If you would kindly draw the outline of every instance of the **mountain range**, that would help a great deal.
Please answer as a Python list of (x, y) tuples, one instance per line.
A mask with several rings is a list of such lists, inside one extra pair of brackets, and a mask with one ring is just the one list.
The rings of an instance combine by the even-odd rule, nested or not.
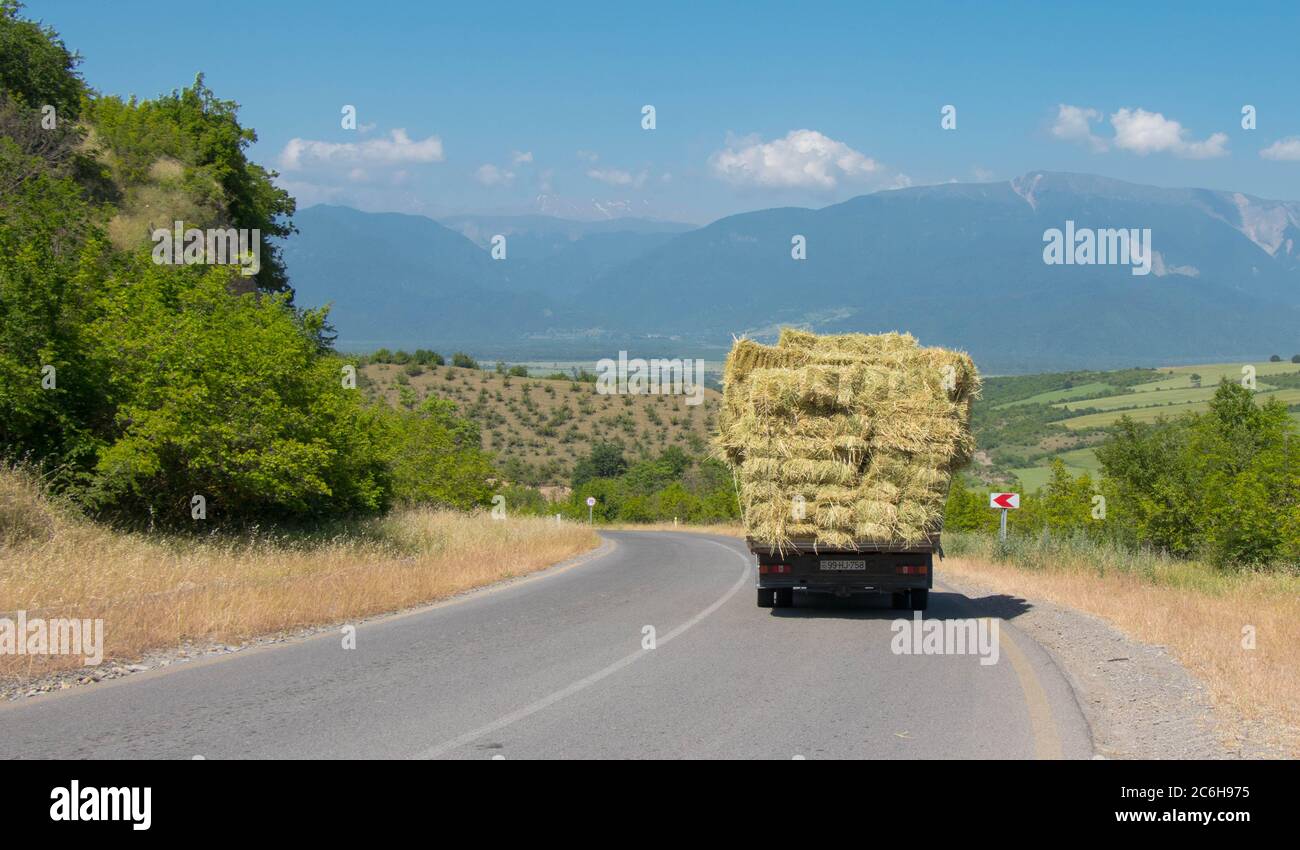
[[(627, 349), (641, 355), (721, 357), (735, 334), (770, 339), (783, 324), (827, 332), (908, 330), (927, 344), (965, 348), (985, 370), (998, 373), (1247, 359), (1300, 352), (1300, 203), (1267, 200), (1232, 192), (1151, 187), (1089, 175), (1033, 171), (1014, 180), (992, 183), (956, 183), (876, 192), (820, 209), (776, 208), (729, 216), (702, 227), (632, 218), (583, 223), (546, 216), (460, 216), (442, 220), (329, 206), (309, 207), (294, 216), (299, 233), (285, 242), (284, 255), (299, 305), (330, 303), (341, 349), (405, 347), (458, 348), (505, 359), (578, 359)], [(1150, 229), (1151, 274), (1135, 276), (1128, 265), (1048, 265), (1044, 260), (1044, 231), (1066, 229)], [(492, 259), (491, 241), (498, 234), (505, 238), (505, 259)], [(801, 235), (807, 258), (792, 258), (792, 239)]]

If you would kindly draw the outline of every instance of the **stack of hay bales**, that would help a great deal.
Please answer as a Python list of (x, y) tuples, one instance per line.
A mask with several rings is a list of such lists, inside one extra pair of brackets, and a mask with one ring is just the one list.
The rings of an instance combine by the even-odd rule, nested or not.
[(856, 549), (860, 543), (914, 545), (939, 532), (951, 474), (969, 461), (975, 445), (970, 430), (970, 402), (979, 392), (979, 378), (971, 358), (962, 352), (920, 347), (909, 334), (821, 336), (785, 328), (775, 348), (744, 339), (735, 342), (724, 367), (724, 394), (717, 445), (737, 474), (745, 526), (750, 537), (784, 552), (796, 538), (826, 549)]

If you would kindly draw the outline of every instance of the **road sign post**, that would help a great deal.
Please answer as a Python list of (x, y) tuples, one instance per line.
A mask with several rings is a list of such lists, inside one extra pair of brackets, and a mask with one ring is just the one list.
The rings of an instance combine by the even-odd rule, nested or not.
[(999, 540), (1005, 542), (1007, 535), (1007, 512), (1011, 509), (1019, 509), (1020, 494), (1015, 493), (990, 493), (990, 508), (1001, 509), (999, 536)]
[(593, 513), (594, 506), (596, 503), (596, 499), (590, 496), (586, 498), (586, 503), (589, 509), (589, 524), (594, 526)]

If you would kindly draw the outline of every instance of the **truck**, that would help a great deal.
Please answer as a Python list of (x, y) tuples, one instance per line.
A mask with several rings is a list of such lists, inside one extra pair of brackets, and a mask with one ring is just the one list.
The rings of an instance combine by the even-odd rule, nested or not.
[(868, 594), (890, 594), (893, 609), (923, 611), (928, 607), (929, 591), (933, 584), (933, 560), (936, 553), (942, 558), (942, 547), (937, 533), (915, 544), (858, 542), (855, 549), (831, 549), (816, 545), (812, 538), (797, 538), (780, 550), (751, 537), (747, 538), (747, 544), (757, 560), (757, 606), (765, 608), (792, 607), (795, 590), (844, 598)]

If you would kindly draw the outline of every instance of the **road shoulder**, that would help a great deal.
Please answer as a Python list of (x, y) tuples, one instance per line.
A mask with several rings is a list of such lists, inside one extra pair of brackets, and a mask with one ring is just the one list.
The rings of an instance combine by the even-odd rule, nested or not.
[[(1276, 736), (1263, 725), (1228, 716), (1211, 704), (1207, 691), (1164, 647), (1145, 644), (1130, 638), (1098, 617), (1042, 600), (1030, 599), (1030, 607), (1014, 619), (1014, 625), (1048, 651), (1070, 682), (1090, 729), (1098, 756), (1116, 759), (1205, 759), (1286, 758), (1286, 753), (1271, 742)], [(998, 593), (974, 578), (943, 570), (941, 582), (973, 599)]]

